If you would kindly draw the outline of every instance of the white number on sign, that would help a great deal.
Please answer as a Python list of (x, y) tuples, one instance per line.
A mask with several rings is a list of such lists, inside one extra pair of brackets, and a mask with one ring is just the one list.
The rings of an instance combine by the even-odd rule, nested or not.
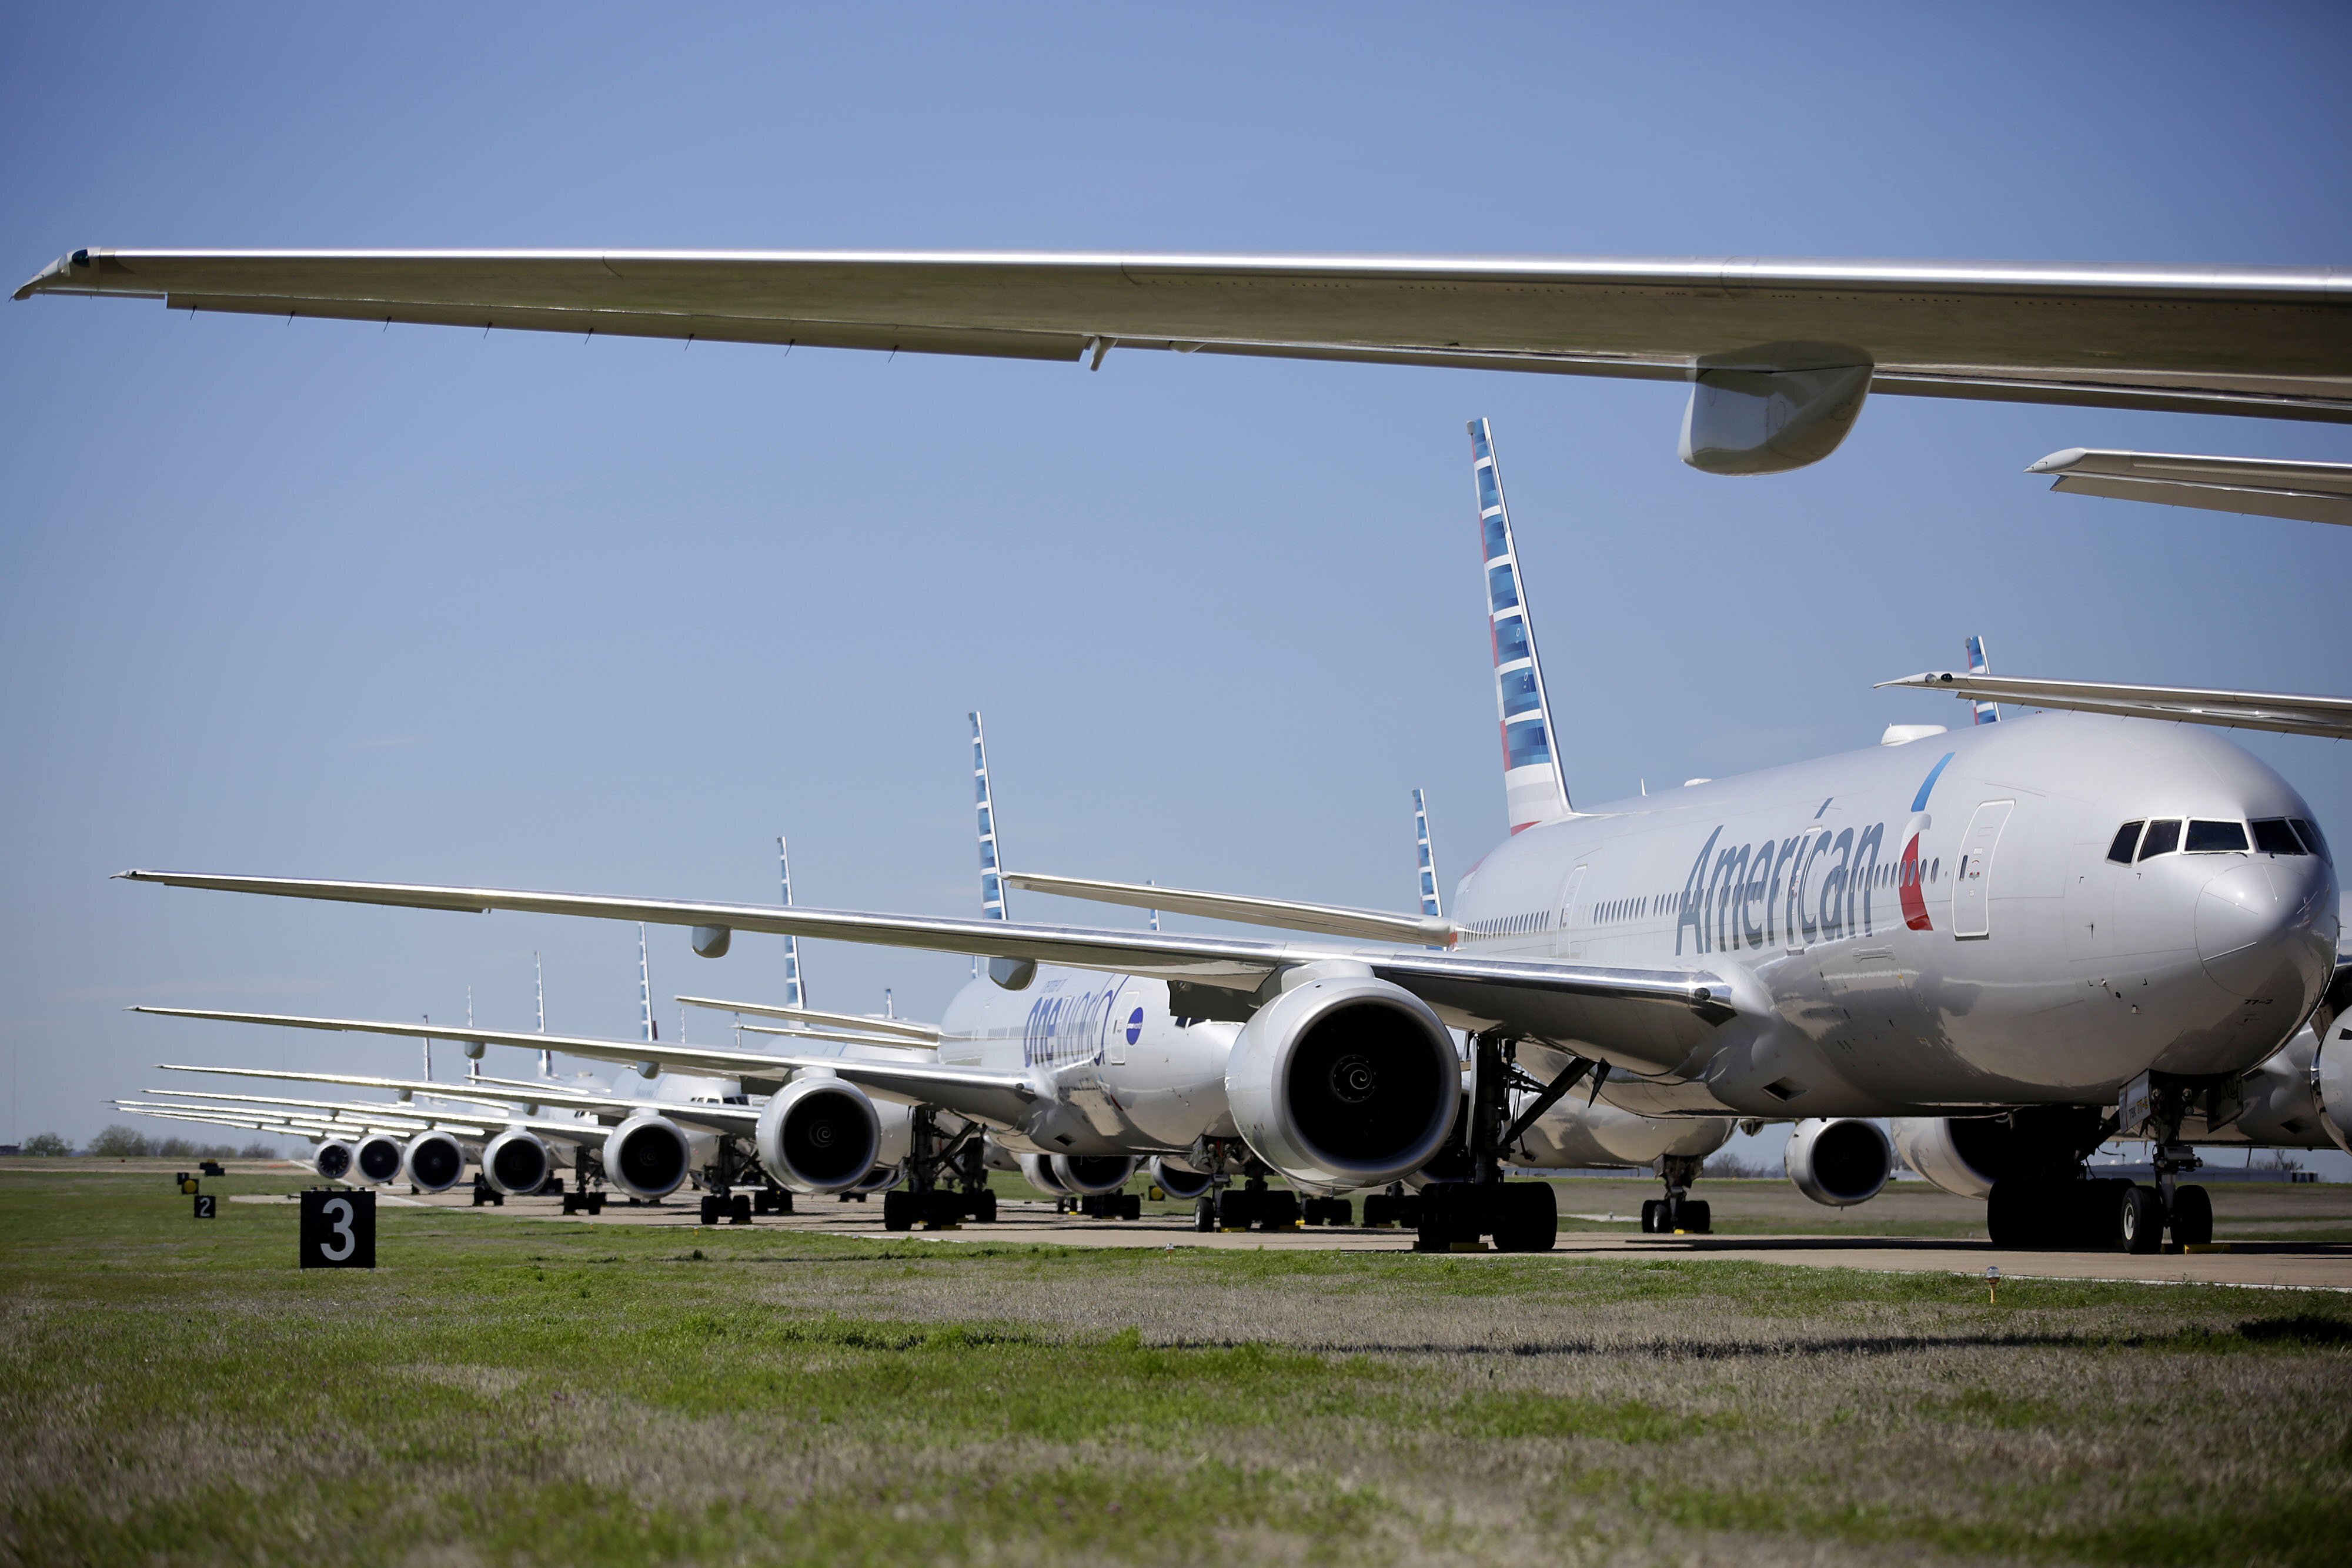
[(320, 1248), (321, 1255), (331, 1261), (339, 1262), (351, 1258), (357, 1243), (352, 1227), (353, 1214), (352, 1203), (347, 1197), (339, 1197), (330, 1199), (322, 1207), (322, 1213), (332, 1218), (332, 1229), (340, 1239), (340, 1247), (322, 1243)]

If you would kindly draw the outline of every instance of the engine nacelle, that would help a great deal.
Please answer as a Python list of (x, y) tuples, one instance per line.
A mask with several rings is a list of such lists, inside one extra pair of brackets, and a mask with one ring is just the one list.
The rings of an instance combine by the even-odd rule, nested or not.
[(515, 1128), (499, 1134), (483, 1148), (480, 1164), (483, 1176), (492, 1188), (505, 1196), (527, 1196), (540, 1191), (554, 1170), (554, 1156), (545, 1143), (526, 1129)]
[(2338, 1147), (2352, 1153), (2352, 1025), (2331, 1016), (2327, 1031), (2332, 1037), (2316, 1040), (2309, 1073), (2312, 1098), (2323, 1126)]
[(890, 1163), (875, 1166), (851, 1190), (862, 1196), (887, 1191), (900, 1185), (906, 1178), (906, 1168), (903, 1163)]
[(352, 1166), (357, 1178), (372, 1185), (386, 1185), (398, 1178), (403, 1169), (404, 1151), (400, 1141), (386, 1134), (371, 1134), (362, 1138), (353, 1149)]
[(318, 1175), (328, 1180), (340, 1180), (352, 1171), (353, 1153), (352, 1145), (339, 1139), (330, 1139), (320, 1144), (314, 1152), (311, 1163)]
[(1381, 1185), (1421, 1168), (1447, 1140), (1459, 1103), (1460, 1064), (1450, 1033), (1426, 1004), (1400, 987), (1360, 973), (1331, 973), (1297, 984), (1260, 1009), (1237, 1036), (1226, 1067), (1227, 1096), (1237, 1128), (1257, 1155), (1293, 1182), (1334, 1191)]
[(608, 1135), (603, 1150), (603, 1165), (606, 1178), (631, 1197), (645, 1200), (663, 1198), (685, 1183), (690, 1167), (692, 1154), (688, 1134), (667, 1118), (647, 1111), (630, 1117)]
[(464, 1175), (465, 1153), (455, 1138), (446, 1132), (429, 1130), (416, 1134), (409, 1140), (403, 1152), (402, 1173), (410, 1185), (424, 1192), (439, 1193), (457, 1184)]
[(803, 1075), (770, 1098), (758, 1121), (756, 1142), (762, 1166), (776, 1181), (799, 1193), (817, 1195), (845, 1192), (859, 1186), (881, 1161), (882, 1129), (874, 1102), (858, 1086), (835, 1077)]
[(1957, 1118), (1897, 1118), (1892, 1123), (1893, 1144), (1907, 1166), (1933, 1186), (1955, 1196), (1980, 1200), (1988, 1199), (1994, 1183), (2008, 1172), (2015, 1135), (2005, 1116)]
[(1023, 1153), (1018, 1155), (1019, 1167), (1024, 1177), (1032, 1186), (1056, 1197), (1067, 1196), (1069, 1191), (1054, 1170), (1051, 1156), (1034, 1153)]
[(1138, 1161), (1134, 1156), (1056, 1155), (1050, 1157), (1051, 1171), (1065, 1191), (1084, 1196), (1099, 1196), (1119, 1191), (1134, 1175)]
[(1881, 1192), (1892, 1174), (1894, 1151), (1885, 1133), (1874, 1123), (1856, 1118), (1811, 1119), (1798, 1122), (1784, 1153), (1784, 1168), (1790, 1180), (1811, 1200), (1825, 1206), (1843, 1207), (1865, 1202)]
[(1193, 1171), (1165, 1155), (1152, 1158), (1150, 1166), (1150, 1178), (1171, 1199), (1181, 1202), (1192, 1201), (1210, 1192), (1213, 1185), (1213, 1176)]

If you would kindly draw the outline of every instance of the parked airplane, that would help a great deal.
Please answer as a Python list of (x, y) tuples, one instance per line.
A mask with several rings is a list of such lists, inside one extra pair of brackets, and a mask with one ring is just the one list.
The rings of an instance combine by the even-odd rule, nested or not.
[(1533, 259), (846, 252), (209, 251), (84, 248), (59, 257), (16, 292), (159, 298), (174, 309), (811, 346), (1102, 362), (1113, 348), (1538, 371), (1692, 383), (1679, 443), (1684, 461), (1715, 474), (1775, 473), (1817, 461), (1839, 445), (1871, 392), (2347, 422), (2352, 416), (2352, 298), (2331, 267), (1609, 257)]
[[(1003, 997), (968, 999), (950, 1034), (973, 1045), (939, 1066), (793, 1059), (906, 1098), (957, 1093), (1039, 1149), (1107, 1153), (1221, 1087), (1241, 1137), (1263, 1162), (1310, 1192), (1376, 1186), (1421, 1170), (1445, 1145), (1456, 1121), (1459, 1067), (1448, 1025), (1471, 1030), (1476, 1053), (1467, 1141), (1475, 1178), (1424, 1194), (1423, 1239), (1489, 1233), (1515, 1247), (1552, 1228), (1549, 1187), (1500, 1182), (1512, 1068), (1545, 1083), (1541, 1099), (1604, 1074), (1617, 1105), (1646, 1114), (1817, 1119), (1795, 1162), (1826, 1187), (1884, 1170), (1886, 1135), (1863, 1117), (2009, 1115), (2019, 1155), (1989, 1208), (1995, 1240), (2153, 1243), (2166, 1224), (2191, 1241), (2210, 1221), (2171, 1178), (2185, 1119), (2213, 1108), (2322, 1007), (2335, 976), (2338, 915), (2334, 869), (2307, 805), (2269, 768), (2207, 729), (2050, 712), (1578, 810), (1564, 787), (1487, 426), (1471, 425), (1511, 835), (1460, 882), (1452, 920), (1058, 878), (1054, 889), (1347, 938), (1283, 941), (519, 890), (133, 871), (131, 881), (414, 907), (593, 915), (698, 927), (698, 936), (740, 929), (975, 954)], [(2119, 1193), (2087, 1181), (2083, 1158), (2109, 1134), (2147, 1132), (2157, 1141), (2158, 1186)], [(1169, 1015), (1242, 1025), (1215, 1071), (1179, 1030), (1145, 1045), (1162, 987)], [(1164, 1064), (1132, 1097), (1109, 1092), (1101, 1073), (1121, 1044)], [(1020, 1071), (988, 1061), (1018, 1049)]]

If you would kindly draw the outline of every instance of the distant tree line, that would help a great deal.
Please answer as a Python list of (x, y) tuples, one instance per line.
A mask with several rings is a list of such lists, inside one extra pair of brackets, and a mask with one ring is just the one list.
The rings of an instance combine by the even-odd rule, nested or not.
[[(230, 1144), (200, 1144), (177, 1136), (153, 1139), (128, 1125), (118, 1124), (106, 1126), (81, 1152), (87, 1155), (101, 1157), (156, 1157), (186, 1159), (278, 1158), (281, 1152), (276, 1145), (256, 1139), (240, 1149)], [(24, 1141), (19, 1149), (26, 1155), (66, 1156), (76, 1153), (70, 1142), (55, 1132), (42, 1132)]]

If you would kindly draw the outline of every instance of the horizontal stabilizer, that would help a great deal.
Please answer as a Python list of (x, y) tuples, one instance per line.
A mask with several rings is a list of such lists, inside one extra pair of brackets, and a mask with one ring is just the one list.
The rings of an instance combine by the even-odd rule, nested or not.
[(2056, 475), (2053, 490), (2352, 527), (2352, 464), (2178, 455), (2075, 448), (2051, 455), (2030, 466), (2028, 473)]
[(2335, 738), (2352, 738), (2352, 697), (2295, 695), (2122, 685), (1928, 672), (1878, 684), (1879, 687), (1904, 687), (1948, 692), (1959, 697), (2112, 715)]
[(1006, 883), (1024, 890), (1088, 901), (1192, 915), (1201, 917), (1357, 939), (1424, 946), (1450, 946), (1459, 932), (1454, 923), (1440, 916), (1418, 915), (1250, 896), (1190, 891), (1152, 884), (1136, 884), (1030, 873), (1006, 873)]

